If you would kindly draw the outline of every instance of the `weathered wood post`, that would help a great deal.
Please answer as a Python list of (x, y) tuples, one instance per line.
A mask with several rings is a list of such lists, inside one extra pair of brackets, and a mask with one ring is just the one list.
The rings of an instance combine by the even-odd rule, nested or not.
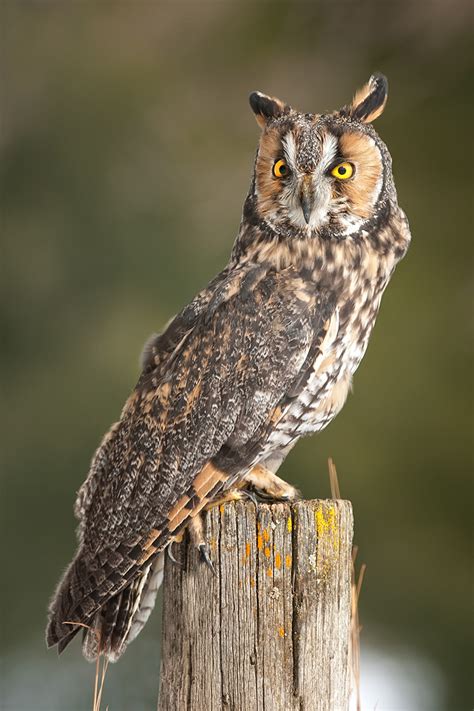
[(168, 561), (165, 567), (161, 683), (158, 711), (344, 711), (348, 708), (350, 688), (349, 652), (351, 613), (351, 557), (353, 525), (351, 503), (340, 500), (313, 500), (291, 504), (255, 505), (251, 502), (226, 504), (207, 513), (205, 524), (206, 534), (217, 575), (199, 561), (195, 550), (186, 543), (181, 544), (185, 570)]

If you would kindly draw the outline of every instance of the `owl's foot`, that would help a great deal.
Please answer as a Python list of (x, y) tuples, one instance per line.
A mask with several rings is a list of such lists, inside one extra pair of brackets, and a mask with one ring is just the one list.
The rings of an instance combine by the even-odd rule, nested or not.
[[(229, 490), (224, 496), (211, 502), (204, 509), (209, 510), (215, 506), (219, 506), (231, 501), (237, 501), (248, 497), (256, 506), (260, 500), (269, 500), (292, 501), (299, 498), (300, 494), (296, 488), (289, 484), (261, 465), (257, 465), (241, 480), (239, 488)], [(202, 514), (198, 513), (190, 519), (187, 527), (192, 543), (199, 551), (200, 559), (216, 574), (215, 568), (210, 557), (208, 544), (205, 542)], [(174, 560), (170, 551), (171, 543), (168, 547), (168, 555)]]
[(258, 497), (267, 500), (293, 501), (301, 497), (299, 491), (262, 465), (255, 465), (245, 476), (243, 481), (251, 486), (256, 490)]

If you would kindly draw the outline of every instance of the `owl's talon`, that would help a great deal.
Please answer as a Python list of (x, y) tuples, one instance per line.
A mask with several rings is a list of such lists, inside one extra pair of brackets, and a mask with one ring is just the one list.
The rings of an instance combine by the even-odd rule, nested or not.
[(256, 506), (258, 506), (259, 501), (257, 495), (252, 491), (248, 489), (242, 489), (241, 492), (242, 496), (246, 497), (247, 498)]
[(201, 561), (205, 563), (210, 569), (214, 575), (217, 575), (216, 570), (212, 561), (209, 555), (208, 547), (206, 543), (201, 543), (198, 547)]
[(166, 549), (167, 555), (170, 560), (176, 565), (180, 568), (184, 570), (185, 566), (183, 562), (176, 559), (173, 554), (172, 552), (172, 548), (174, 541), (171, 541), (168, 545)]

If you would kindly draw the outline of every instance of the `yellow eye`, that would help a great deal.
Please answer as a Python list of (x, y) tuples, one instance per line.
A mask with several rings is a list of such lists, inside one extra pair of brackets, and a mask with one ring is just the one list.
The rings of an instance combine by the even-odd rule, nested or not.
[(277, 160), (273, 166), (273, 175), (278, 178), (282, 178), (288, 175), (289, 169), (285, 160), (282, 159)]
[(346, 180), (350, 178), (353, 174), (354, 170), (352, 164), (348, 162), (342, 162), (336, 166), (331, 170), (331, 174), (335, 177), (341, 180)]

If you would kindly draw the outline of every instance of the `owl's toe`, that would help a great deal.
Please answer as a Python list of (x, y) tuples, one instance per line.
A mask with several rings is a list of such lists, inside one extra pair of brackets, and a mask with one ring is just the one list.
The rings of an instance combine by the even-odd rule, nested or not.
[(245, 475), (244, 481), (251, 486), (262, 500), (293, 501), (301, 497), (298, 490), (262, 465), (257, 465)]

